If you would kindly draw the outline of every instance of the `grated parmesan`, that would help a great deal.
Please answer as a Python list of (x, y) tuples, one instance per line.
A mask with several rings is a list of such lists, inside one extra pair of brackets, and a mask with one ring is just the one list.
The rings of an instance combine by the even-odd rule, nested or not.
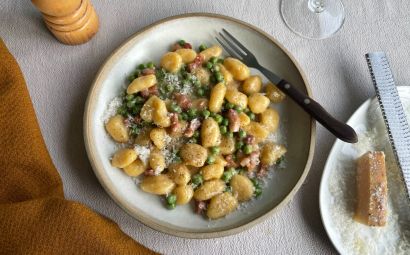
[(122, 105), (122, 101), (121, 97), (117, 96), (118, 97), (113, 98), (108, 105), (106, 110), (104, 112), (102, 118), (103, 123), (106, 124), (111, 117), (117, 114), (117, 109)]
[(150, 156), (151, 148), (148, 146), (134, 145), (134, 150), (138, 155), (139, 159), (145, 164), (143, 165), (148, 165), (149, 158)]

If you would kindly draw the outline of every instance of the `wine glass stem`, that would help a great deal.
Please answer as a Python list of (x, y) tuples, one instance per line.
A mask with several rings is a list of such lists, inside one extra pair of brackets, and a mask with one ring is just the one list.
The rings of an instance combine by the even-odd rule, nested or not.
[(324, 0), (308, 0), (308, 6), (311, 11), (316, 13), (320, 13), (324, 11), (325, 9)]

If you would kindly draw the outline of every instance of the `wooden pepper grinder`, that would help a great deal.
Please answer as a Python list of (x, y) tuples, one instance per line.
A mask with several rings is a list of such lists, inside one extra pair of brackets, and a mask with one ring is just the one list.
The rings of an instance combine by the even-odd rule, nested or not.
[(99, 23), (98, 17), (90, 1), (91, 0), (31, 0), (34, 5), (42, 12), (45, 23), (47, 27), (59, 41), (65, 44), (73, 45), (85, 43), (91, 39), (96, 33), (98, 31)]

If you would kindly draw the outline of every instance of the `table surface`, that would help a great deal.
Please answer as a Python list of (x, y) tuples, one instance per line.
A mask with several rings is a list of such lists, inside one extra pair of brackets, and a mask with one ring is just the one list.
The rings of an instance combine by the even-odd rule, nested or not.
[(344, 26), (334, 37), (324, 40), (306, 40), (292, 33), (281, 20), (278, 0), (249, 1), (241, 0), (204, 1), (198, 0), (172, 1), (147, 0), (133, 1), (93, 1), (101, 22), (99, 33), (89, 43), (79, 46), (66, 46), (55, 40), (45, 27), (37, 10), (27, 1), (3, 0), (0, 4), (0, 35), (16, 58), (24, 74), (47, 147), (64, 183), (66, 197), (83, 203), (118, 223), (123, 231), (145, 246), (161, 253), (174, 254), (270, 254), (331, 254), (336, 253), (324, 230), (320, 216), (318, 198), (320, 179), (327, 156), (335, 138), (318, 125), (315, 157), (311, 170), (304, 184), (291, 202), (271, 218), (249, 230), (233, 236), (207, 240), (193, 240), (174, 237), (152, 230), (130, 217), (112, 201), (97, 180), (90, 166), (83, 143), (82, 120), (85, 100), (95, 74), (108, 55), (131, 35), (146, 26), (160, 19), (174, 15), (192, 12), (207, 12), (223, 14), (251, 23), (272, 35), (290, 51), (305, 72), (313, 92), (314, 98), (339, 119), (346, 121), (359, 105), (374, 94), (364, 57), (365, 52), (386, 50), (398, 85), (407, 85), (410, 78), (409, 66), (410, 54), (410, 0), (365, 1), (345, 0), (346, 18)]

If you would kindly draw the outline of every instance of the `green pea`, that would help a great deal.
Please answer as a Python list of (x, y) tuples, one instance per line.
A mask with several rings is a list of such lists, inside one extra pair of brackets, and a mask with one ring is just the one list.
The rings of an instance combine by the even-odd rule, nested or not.
[(215, 118), (215, 117), (217, 114), (213, 112), (210, 112), (210, 117)]
[(173, 85), (169, 84), (167, 84), (166, 87), (166, 91), (168, 92), (172, 92), (174, 89)]
[(180, 46), (184, 46), (186, 44), (185, 40), (182, 39), (178, 41), (178, 43)]
[(179, 113), (183, 112), (182, 111), (181, 107), (175, 103), (172, 103), (170, 107), (172, 112)]
[(220, 131), (222, 135), (223, 133), (223, 135), (227, 133), (227, 127), (225, 126), (220, 126)]
[(213, 164), (215, 161), (215, 157), (213, 156), (208, 156), (207, 161), (206, 159), (207, 164)]
[(217, 123), (220, 124), (222, 122), (223, 118), (221, 115), (217, 114), (216, 114), (214, 118)]
[(135, 97), (136, 103), (141, 103), (145, 102), (145, 99), (144, 98), (140, 96), (137, 96)]
[(223, 173), (222, 180), (227, 183), (229, 182), (236, 173), (236, 170), (232, 167), (229, 168)]
[(215, 146), (211, 148), (211, 153), (215, 155), (218, 154), (219, 154), (220, 150), (221, 149), (217, 146)]
[(128, 101), (132, 101), (130, 100), (134, 99), (134, 95), (132, 94), (128, 95), (126, 95), (125, 99)]
[(259, 197), (262, 193), (262, 189), (260, 187), (256, 187), (258, 188), (255, 188), (254, 193), (255, 197)]
[(219, 59), (215, 57), (211, 57), (209, 60), (209, 62), (213, 63), (211, 64), (216, 64), (218, 60)]
[(210, 62), (208, 62), (207, 61), (206, 66), (207, 69), (211, 69), (213, 66), (214, 65)]
[(249, 112), (248, 115), (251, 120), (255, 120), (256, 117), (254, 113), (253, 112)]
[(250, 154), (253, 150), (252, 146), (250, 145), (245, 145), (243, 148), (244, 153), (246, 154)]
[(197, 139), (193, 137), (192, 136), (188, 142), (189, 143), (193, 143), (194, 144), (198, 143), (198, 139)]
[(219, 72), (220, 71), (220, 67), (219, 66), (214, 64), (213, 69), (212, 67), (212, 72)]
[(140, 64), (139, 66), (138, 64), (138, 69), (142, 70), (146, 68), (146, 65), (144, 64)]
[(223, 118), (222, 123), (221, 121), (221, 125), (226, 126), (230, 125), (229, 124), (229, 120), (227, 118)]
[(203, 51), (207, 49), (207, 46), (205, 44), (201, 44), (199, 47), (199, 51)]
[(171, 210), (175, 209), (176, 207), (176, 203), (172, 203), (174, 204), (167, 204), (167, 208)]
[(199, 80), (195, 80), (194, 83), (193, 83), (196, 88), (200, 88), (201, 86), (201, 82)]
[(218, 63), (223, 63), (224, 61), (224, 59), (220, 58), (218, 59)]
[(205, 92), (203, 88), (198, 88), (196, 92), (198, 96), (202, 96), (201, 97), (205, 95)]
[(196, 130), (193, 135), (194, 138), (199, 138), (200, 134), (198, 130)]
[(135, 99), (127, 102), (127, 107), (129, 108), (133, 108), (136, 104), (136, 100)]
[(195, 174), (192, 178), (192, 183), (193, 185), (198, 186), (202, 184), (203, 182), (203, 178), (201, 174)]
[(209, 111), (205, 109), (205, 110), (202, 111), (202, 115), (204, 118), (208, 118), (210, 115), (211, 114), (210, 111)]
[(235, 104), (234, 108), (238, 113), (242, 112), (242, 108), (240, 106), (236, 105)]
[(187, 121), (188, 119), (189, 118), (187, 113), (186, 112), (182, 112), (181, 115), (182, 120), (183, 120)]
[(247, 133), (243, 130), (241, 130), (243, 129), (239, 130), (239, 134), (238, 134), (240, 138), (242, 138), (246, 137)]
[(224, 77), (223, 76), (220, 72), (216, 72), (215, 75), (215, 79), (219, 82), (220, 82), (224, 81)]
[(192, 118), (195, 118), (197, 115), (197, 110), (194, 108), (190, 108), (188, 111), (188, 116)]
[(167, 203), (170, 204), (175, 204), (177, 199), (176, 195), (172, 194), (170, 196), (169, 194), (166, 198)]
[(152, 62), (148, 62), (147, 64), (147, 68), (150, 68), (151, 69), (155, 67), (154, 63)]
[(245, 144), (241, 141), (237, 142), (235, 146), (236, 150), (240, 150), (244, 145)]
[(225, 105), (226, 110), (227, 109), (231, 109), (234, 108), (234, 104), (233, 104), (229, 102), (228, 101)]

